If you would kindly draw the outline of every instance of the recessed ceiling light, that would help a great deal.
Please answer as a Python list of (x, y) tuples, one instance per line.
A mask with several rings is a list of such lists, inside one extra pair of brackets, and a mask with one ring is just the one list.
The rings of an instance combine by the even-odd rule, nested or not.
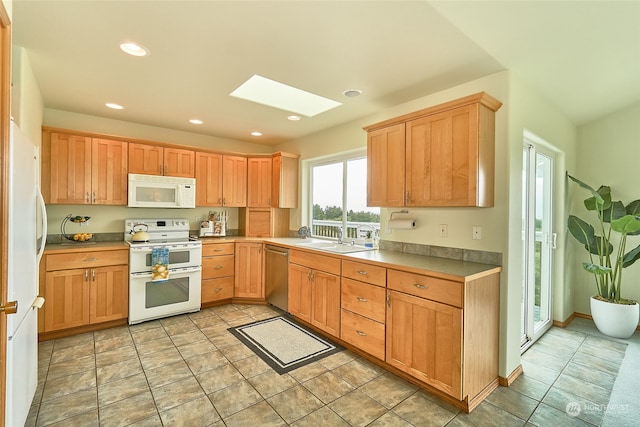
[(287, 118), (288, 120), (293, 121), (299, 121), (301, 119), (300, 116), (294, 115), (289, 115)]
[(149, 50), (145, 47), (136, 43), (132, 42), (124, 42), (120, 44), (120, 49), (124, 52), (130, 55), (135, 56), (142, 57), (150, 54)]
[(109, 108), (118, 110), (122, 110), (124, 107), (121, 105), (113, 103), (106, 103), (105, 105)]
[(250, 133), (252, 134), (250, 135), (255, 136), (262, 136), (262, 133), (257, 131), (255, 131)]
[(311, 117), (324, 112), (343, 104), (336, 101), (319, 96), (258, 75), (254, 75), (232, 92), (230, 96), (250, 101), (306, 116)]
[(343, 95), (347, 97), (355, 97), (359, 96), (362, 92), (361, 90), (355, 89), (348, 89), (343, 92)]
[(203, 124), (203, 121), (198, 119), (190, 119), (189, 121), (190, 123), (200, 125), (198, 124)]

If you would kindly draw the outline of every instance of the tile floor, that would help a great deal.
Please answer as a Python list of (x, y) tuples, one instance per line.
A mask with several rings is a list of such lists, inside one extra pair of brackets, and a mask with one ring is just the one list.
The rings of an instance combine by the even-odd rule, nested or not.
[(624, 426), (640, 419), (639, 378), (640, 333), (625, 342), (606, 339), (599, 335), (590, 321), (578, 319), (567, 329), (553, 328), (523, 355), (524, 374), (509, 388), (500, 387), (470, 414), (463, 413), (438, 399), (346, 350), (281, 376), (277, 374), (228, 332), (227, 328), (279, 314), (267, 306), (227, 305), (185, 315), (44, 342), (39, 345), (39, 382), (27, 426), (319, 426), (594, 426)]

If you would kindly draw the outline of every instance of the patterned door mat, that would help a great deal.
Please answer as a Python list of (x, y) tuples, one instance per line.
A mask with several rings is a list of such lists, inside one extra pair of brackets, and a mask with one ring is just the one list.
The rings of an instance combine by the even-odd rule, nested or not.
[(244, 325), (227, 329), (280, 375), (345, 349), (318, 335), (287, 318), (282, 315), (268, 319), (254, 322)]

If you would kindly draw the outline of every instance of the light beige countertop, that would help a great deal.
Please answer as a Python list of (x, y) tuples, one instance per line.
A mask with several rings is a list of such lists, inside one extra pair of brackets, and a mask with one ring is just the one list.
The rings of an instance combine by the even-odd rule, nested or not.
[(78, 243), (69, 241), (68, 243), (52, 244), (47, 244), (44, 251), (46, 254), (57, 253), (63, 253), (80, 252), (100, 250), (102, 251), (113, 250), (129, 249), (129, 245), (123, 241), (83, 242)]

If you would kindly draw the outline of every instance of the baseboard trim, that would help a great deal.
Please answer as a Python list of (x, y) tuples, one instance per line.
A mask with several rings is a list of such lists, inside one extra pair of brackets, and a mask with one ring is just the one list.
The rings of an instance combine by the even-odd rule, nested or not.
[(513, 372), (506, 377), (498, 377), (499, 383), (501, 386), (508, 387), (521, 375), (523, 374), (523, 368), (521, 364), (519, 364)]
[[(581, 318), (591, 320), (593, 320), (592, 316), (588, 314), (576, 312), (574, 312), (563, 322), (558, 321), (554, 320), (552, 325), (558, 327), (562, 328), (566, 328), (575, 318)], [(640, 325), (635, 329), (640, 332)]]

